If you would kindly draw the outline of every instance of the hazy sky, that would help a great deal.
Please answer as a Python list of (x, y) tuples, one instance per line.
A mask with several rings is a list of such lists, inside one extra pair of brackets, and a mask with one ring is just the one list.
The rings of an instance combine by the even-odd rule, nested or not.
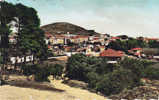
[(7, 0), (7, 1), (15, 3), (20, 3), (20, 2), (28, 6), (35, 8), (38, 12), (39, 15), (41, 19), (41, 24), (43, 25), (56, 22), (69, 22), (74, 24), (79, 25), (87, 29), (93, 29), (97, 31), (98, 32), (104, 33), (108, 33), (112, 35), (126, 34), (130, 36), (142, 36), (159, 37), (159, 0), (18, 0), (20, 1), (14, 0)]

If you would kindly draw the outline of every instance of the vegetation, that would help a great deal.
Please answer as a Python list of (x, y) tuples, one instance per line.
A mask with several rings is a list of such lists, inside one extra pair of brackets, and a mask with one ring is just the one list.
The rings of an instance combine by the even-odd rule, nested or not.
[(42, 65), (37, 64), (27, 65), (26, 63), (26, 65), (22, 67), (23, 71), (24, 74), (28, 76), (31, 75), (35, 75), (35, 80), (38, 81), (48, 81), (48, 76), (53, 75), (54, 78), (57, 78), (62, 76), (63, 71), (64, 67), (61, 65), (57, 64), (53, 65), (52, 64), (50, 65), (46, 65), (48, 64)]
[(138, 40), (133, 38), (130, 38), (130, 39), (122, 41), (123, 40), (119, 40), (111, 42), (108, 46), (110, 48), (117, 50), (119, 50), (127, 52), (127, 50), (129, 50), (133, 48), (139, 47), (143, 48), (144, 47), (148, 47), (148, 44), (142, 40)]
[[(71, 79), (80, 80), (85, 82), (88, 83), (88, 87), (95, 90), (100, 92), (106, 95), (116, 94), (127, 88), (127, 89), (135, 87), (141, 85), (140, 80), (141, 78), (145, 77), (145, 74), (150, 75), (146, 73), (150, 65), (154, 64), (151, 62), (141, 60), (126, 58), (122, 61), (116, 64), (107, 64), (107, 59), (101, 58), (92, 57), (88, 57), (82, 54), (76, 54), (74, 55), (68, 59), (68, 61), (66, 69), (66, 77), (68, 77)], [(152, 75), (157, 75), (158, 71), (156, 74), (156, 72)]]
[(159, 76), (158, 78), (159, 72), (159, 66), (158, 68), (159, 63), (155, 64), (154, 64), (146, 68), (145, 69), (143, 75), (144, 77), (154, 80), (159, 80)]
[(59, 64), (54, 64), (56, 65), (50, 65), (48, 69), (49, 71), (49, 75), (53, 75), (54, 78), (62, 77), (63, 72), (64, 68), (63, 66)]
[(155, 40), (150, 40), (152, 41), (148, 41), (150, 42), (148, 43), (151, 49), (152, 48), (159, 48), (159, 42)]
[[(27, 55), (33, 55), (33, 64), (35, 60), (40, 61), (41, 61), (47, 58), (48, 54), (48, 50), (44, 40), (44, 33), (40, 28), (40, 21), (37, 14), (36, 10), (32, 8), (25, 6), (22, 4), (13, 4), (5, 2), (0, 2), (1, 7), (0, 16), (0, 22), (1, 20), (0, 26), (1, 44), (0, 42), (1, 62), (3, 65), (2, 71), (6, 67), (4, 66), (8, 64), (10, 53), (9, 52), (11, 51), (16, 53), (16, 56), (20, 56), (23, 55), (25, 60)], [(14, 32), (12, 32), (12, 29), (16, 29), (16, 32), (14, 33), (16, 36), (17, 43), (13, 46), (12, 47), (9, 43), (9, 35)], [(25, 61), (24, 59), (23, 66), (25, 65)], [(18, 63), (15, 63), (15, 67), (17, 64)]]

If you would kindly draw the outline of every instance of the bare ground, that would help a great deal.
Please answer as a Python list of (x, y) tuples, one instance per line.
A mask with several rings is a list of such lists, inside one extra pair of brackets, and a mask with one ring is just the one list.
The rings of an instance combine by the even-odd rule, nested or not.
[(83, 89), (71, 87), (67, 85), (62, 83), (62, 80), (56, 80), (52, 81), (52, 83), (56, 89), (64, 90), (64, 92), (61, 92), (41, 90), (29, 88), (25, 88), (12, 86), (8, 85), (2, 86), (0, 88), (0, 100), (106, 100), (106, 98), (102, 96), (95, 94)]

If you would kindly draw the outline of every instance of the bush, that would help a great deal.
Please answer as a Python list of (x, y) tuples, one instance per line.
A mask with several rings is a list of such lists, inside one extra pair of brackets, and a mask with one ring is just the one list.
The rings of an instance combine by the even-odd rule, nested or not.
[(124, 60), (120, 62), (120, 64), (123, 68), (131, 70), (134, 74), (135, 75), (136, 75), (141, 78), (142, 78), (142, 74), (143, 70), (150, 64), (148, 62), (136, 59), (125, 58)]
[(37, 71), (35, 75), (35, 81), (39, 81), (40, 82), (45, 81), (49, 81), (48, 78), (49, 74), (50, 75), (48, 71), (48, 68), (39, 68), (41, 69)]
[(91, 88), (95, 89), (96, 87), (96, 83), (100, 81), (101, 79), (101, 75), (100, 77), (97, 73), (93, 72), (89, 72), (87, 75), (88, 81), (87, 80), (88, 84), (88, 87)]
[(54, 78), (57, 78), (59, 75), (61, 78), (63, 71), (64, 67), (63, 66), (59, 64), (54, 64), (56, 65), (50, 65), (48, 69), (49, 75), (53, 75)]
[[(130, 88), (134, 87), (134, 86), (139, 84), (140, 80), (137, 78), (139, 77), (134, 77), (133, 73), (129, 70), (128, 70), (121, 68), (117, 69), (119, 70), (115, 70), (111, 73), (105, 75), (103, 79), (96, 84), (96, 90), (106, 95), (116, 94), (120, 92), (125, 88)], [(138, 81), (136, 81), (137, 79)]]
[(126, 88), (132, 88), (140, 85), (140, 80), (143, 76), (143, 71), (151, 65), (154, 63), (146, 61), (141, 60), (126, 58), (118, 63), (116, 64), (107, 64), (107, 59), (100, 58), (94, 57), (88, 57), (82, 54), (77, 54), (72, 56), (68, 59), (68, 61), (66, 69), (66, 77), (70, 78), (71, 79), (83, 81), (88, 83), (88, 87), (95, 90), (100, 92), (106, 95), (116, 94)]
[(142, 75), (146, 78), (152, 79), (159, 80), (159, 68), (149, 67), (144, 70), (144, 75)]
[(24, 74), (28, 76), (31, 75), (35, 74), (33, 75), (35, 75), (35, 80), (38, 81), (48, 81), (48, 76), (51, 75), (53, 75), (56, 79), (57, 76), (61, 76), (63, 72), (63, 68), (65, 68), (63, 66), (58, 64), (52, 65), (46, 65), (42, 66), (38, 64), (34, 64), (36, 65), (24, 65), (22, 68)]
[(68, 78), (73, 79), (84, 81), (86, 81), (87, 80), (86, 75), (88, 73), (88, 69), (89, 71), (87, 64), (88, 66), (87, 61), (87, 57), (85, 55), (81, 54), (74, 54), (76, 55), (72, 55), (68, 60), (68, 62), (66, 66), (66, 77), (70, 77)]
[(23, 74), (28, 76), (33, 74), (38, 73), (36, 72), (40, 70), (39, 65), (35, 64), (36, 65), (26, 65), (28, 64), (22, 66)]

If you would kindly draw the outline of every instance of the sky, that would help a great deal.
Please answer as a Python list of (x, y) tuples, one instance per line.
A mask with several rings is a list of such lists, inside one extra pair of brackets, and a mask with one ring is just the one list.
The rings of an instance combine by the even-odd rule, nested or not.
[(102, 33), (107, 33), (113, 35), (120, 35), (122, 34), (131, 36), (135, 37), (139, 36), (152, 37), (159, 37), (159, 0), (6, 0), (6, 1), (14, 3), (21, 3), (30, 7), (32, 7), (36, 9), (41, 20), (41, 25), (52, 24), (50, 23), (61, 22), (67, 22), (81, 26), (87, 29), (94, 30), (97, 32)]

